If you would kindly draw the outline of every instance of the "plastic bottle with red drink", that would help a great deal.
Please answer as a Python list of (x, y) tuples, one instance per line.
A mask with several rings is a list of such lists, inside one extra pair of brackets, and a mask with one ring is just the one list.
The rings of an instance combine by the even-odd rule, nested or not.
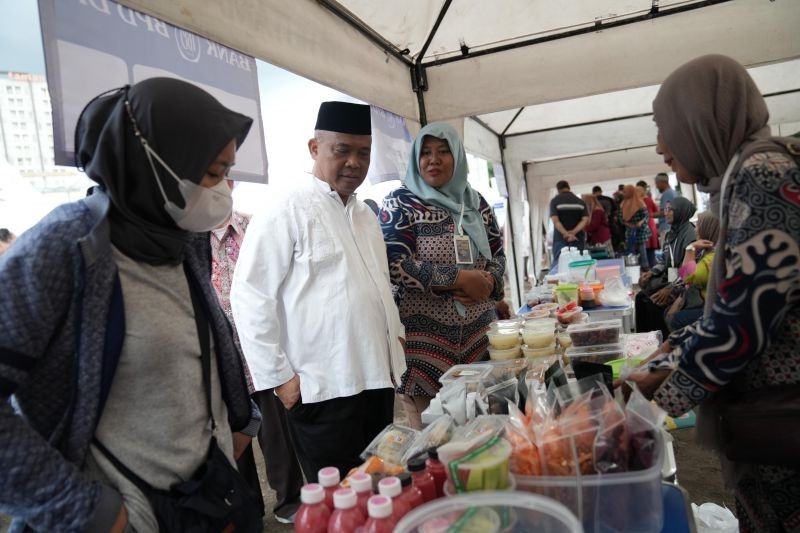
[(396, 476), (391, 476), (380, 480), (378, 487), (379, 494), (391, 499), (393, 508), (392, 516), (397, 522), (411, 510), (408, 500), (402, 497), (402, 486), (400, 480)]
[(349, 476), (350, 487), (357, 493), (357, 508), (366, 516), (368, 516), (368, 501), (371, 496), (373, 496), (372, 483), (372, 477), (365, 473), (359, 472)]
[(319, 470), (318, 475), (318, 483), (324, 488), (325, 494), (325, 503), (331, 512), (335, 511), (333, 498), (335, 491), (339, 488), (340, 478), (340, 474), (338, 469), (334, 467), (326, 467)]
[(446, 469), (444, 465), (439, 459), (436, 448), (432, 448), (428, 450), (428, 458), (426, 461), (426, 471), (431, 474), (434, 479), (437, 498), (444, 497), (444, 485), (447, 480)]
[(424, 498), (422, 493), (419, 488), (413, 485), (412, 476), (408, 473), (404, 473), (397, 476), (401, 483), (402, 491), (400, 498), (407, 502), (412, 510), (424, 504)]
[(322, 486), (318, 484), (307, 484), (301, 488), (301, 505), (295, 517), (294, 528), (295, 533), (326, 533), (331, 515), (330, 511), (324, 502), (325, 492)]
[(358, 498), (354, 490), (350, 488), (342, 488), (335, 491), (334, 496), (334, 503), (335, 509), (330, 518), (328, 525), (328, 533), (353, 533), (358, 528), (364, 525), (366, 521), (366, 517), (357, 507)]
[(411, 474), (413, 485), (419, 489), (425, 503), (433, 500), (437, 498), (435, 481), (433, 477), (426, 469), (426, 460), (422, 457), (414, 457), (408, 461), (408, 469)]
[(382, 495), (371, 496), (368, 502), (369, 517), (366, 522), (363, 528), (363, 533), (392, 533), (398, 521), (393, 516), (393, 503), (390, 498)]

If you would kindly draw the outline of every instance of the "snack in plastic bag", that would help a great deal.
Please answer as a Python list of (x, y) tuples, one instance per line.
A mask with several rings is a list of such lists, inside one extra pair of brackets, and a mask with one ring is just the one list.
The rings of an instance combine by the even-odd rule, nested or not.
[(513, 378), (487, 388), (481, 396), (481, 401), (480, 405), (485, 414), (508, 414), (508, 400), (516, 404), (519, 400), (517, 387), (518, 383), (517, 379)]
[(600, 415), (600, 423), (594, 445), (594, 462), (596, 471), (601, 474), (627, 471), (629, 460), (629, 442), (625, 412), (610, 396), (603, 406)]
[(442, 408), (445, 413), (451, 415), (458, 425), (462, 425), (467, 422), (466, 403), (466, 399), (467, 393), (465, 381), (460, 379), (448, 383), (441, 388), (438, 394), (442, 404)]
[(655, 461), (657, 441), (656, 433), (663, 425), (666, 413), (643, 396), (634, 382), (626, 382), (632, 389), (625, 411), (630, 441), (630, 451), (629, 470), (633, 471), (646, 469), (651, 467)]
[(464, 455), (448, 462), (447, 472), (451, 482), (457, 493), (471, 491), (502, 490), (509, 487), (509, 461), (512, 447), (505, 439), (495, 436), (484, 444)]
[(621, 343), (624, 345), (624, 356), (627, 358), (645, 358), (649, 356), (654, 352), (659, 349), (662, 343), (662, 334), (660, 330), (648, 332), (622, 335)]
[(628, 294), (628, 290), (619, 276), (614, 276), (605, 280), (605, 284), (603, 289), (600, 293), (600, 300), (602, 305), (611, 307), (620, 306), (627, 306), (630, 302)]
[(538, 449), (533, 442), (532, 436), (528, 429), (528, 420), (522, 412), (513, 404), (509, 404), (509, 416), (505, 424), (505, 437), (512, 446), (512, 450), (509, 468), (512, 473), (521, 475), (534, 476), (541, 475), (541, 462)]
[(442, 445), (449, 441), (453, 433), (455, 425), (453, 418), (448, 415), (443, 415), (420, 432), (405, 452), (402, 459), (402, 464), (406, 464), (409, 459), (417, 455), (426, 453), (428, 449)]
[(345, 488), (349, 487), (349, 482), (347, 478), (358, 472), (365, 473), (372, 476), (377, 476), (379, 479), (385, 476), (394, 476), (402, 473), (406, 470), (402, 466), (385, 463), (379, 456), (372, 456), (367, 458), (365, 462), (361, 465), (352, 469), (348, 472), (347, 477), (342, 484)]
[(361, 458), (366, 460), (371, 456), (377, 456), (385, 463), (393, 465), (403, 465), (403, 455), (413, 443), (419, 433), (411, 428), (393, 424), (389, 424), (381, 433), (377, 435), (365, 450), (361, 453)]

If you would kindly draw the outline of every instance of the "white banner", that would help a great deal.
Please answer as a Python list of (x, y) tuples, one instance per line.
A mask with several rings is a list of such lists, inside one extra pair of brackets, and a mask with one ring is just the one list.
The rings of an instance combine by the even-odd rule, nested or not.
[(376, 106), (371, 106), (372, 139), (371, 160), (367, 177), (372, 184), (393, 180), (400, 180), (404, 178), (407, 169), (409, 157), (413, 141), (407, 128), (404, 118)]
[(237, 152), (237, 164), (231, 172), (232, 179), (267, 183), (267, 160), (261, 116), (256, 64), (253, 58), (109, 0), (39, 0), (39, 10), (44, 44), (48, 83), (53, 109), (55, 163), (63, 165), (74, 165), (74, 128), (81, 110), (94, 97), (102, 92), (153, 77), (172, 77), (190, 82), (206, 90), (227, 107), (254, 119), (253, 125), (245, 142)]

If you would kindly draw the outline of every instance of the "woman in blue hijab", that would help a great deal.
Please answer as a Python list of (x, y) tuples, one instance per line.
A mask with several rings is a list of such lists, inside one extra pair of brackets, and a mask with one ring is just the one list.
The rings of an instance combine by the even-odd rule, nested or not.
[(413, 428), (421, 428), (421, 414), (440, 387), (439, 378), (453, 365), (471, 363), (485, 356), (487, 347), (486, 331), (490, 322), (496, 318), (495, 302), (502, 299), (505, 261), (501, 235), (492, 210), (483, 197), (471, 188), (467, 180), (468, 169), (465, 150), (455, 130), (445, 123), (433, 123), (422, 128), (414, 142), (403, 186), (390, 193), (384, 200), (380, 218), (401, 318), (406, 328), (406, 348), (407, 370), (398, 389)]

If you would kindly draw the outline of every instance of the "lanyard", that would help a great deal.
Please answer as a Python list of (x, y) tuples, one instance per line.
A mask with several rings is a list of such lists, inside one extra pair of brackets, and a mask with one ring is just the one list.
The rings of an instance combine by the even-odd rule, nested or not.
[(463, 235), (463, 227), (462, 229), (464, 215), (465, 205), (462, 197), (460, 216), (460, 218), (457, 227), (459, 235)]

